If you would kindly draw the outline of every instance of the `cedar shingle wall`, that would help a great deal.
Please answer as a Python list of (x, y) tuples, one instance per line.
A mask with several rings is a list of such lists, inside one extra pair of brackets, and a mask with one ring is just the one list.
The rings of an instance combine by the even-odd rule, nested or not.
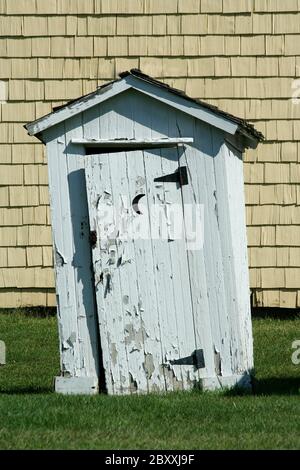
[(150, 74), (230, 112), (249, 119), (265, 134), (267, 141), (256, 150), (247, 153), (245, 165), (248, 235), (251, 284), (257, 305), (291, 307), (300, 306), (300, 106), (292, 103), (292, 96), (300, 87), (300, 82), (294, 82), (300, 75), (300, 0), (42, 0), (0, 0), (0, 79), (8, 101), (0, 107), (0, 307), (23, 305), (50, 305), (54, 303), (50, 223), (48, 203), (47, 172), (43, 147), (33, 138), (28, 137), (22, 125), (49, 112), (53, 106), (88, 92), (127, 68), (138, 67)]

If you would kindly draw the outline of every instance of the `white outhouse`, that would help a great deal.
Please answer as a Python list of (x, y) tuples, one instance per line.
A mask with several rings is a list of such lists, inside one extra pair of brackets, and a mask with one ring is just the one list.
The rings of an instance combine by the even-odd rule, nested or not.
[(255, 148), (262, 137), (250, 124), (205, 103), (190, 98), (183, 93), (157, 81), (137, 70), (120, 74), (119, 79), (57, 109), (52, 113), (25, 126), (30, 135), (34, 135), (47, 145), (60, 345), (61, 376), (56, 378), (56, 391), (64, 393), (98, 393), (101, 388), (112, 394), (143, 393), (155, 391), (186, 390), (198, 386), (207, 389), (235, 386), (249, 387), (253, 362), (243, 178), (243, 153), (246, 147)]

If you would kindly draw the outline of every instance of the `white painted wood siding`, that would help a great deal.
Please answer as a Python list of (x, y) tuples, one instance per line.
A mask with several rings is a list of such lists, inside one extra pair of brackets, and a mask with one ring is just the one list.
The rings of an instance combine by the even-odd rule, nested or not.
[[(141, 380), (139, 386), (148, 391), (164, 388), (171, 389), (178, 388), (184, 388), (190, 379), (210, 380), (213, 387), (226, 383), (235, 382), (229, 377), (239, 377), (252, 368), (253, 359), (244, 209), (242, 161), (224, 142), (225, 133), (198, 120), (131, 89), (84, 112), (47, 132), (52, 215), (54, 240), (57, 251), (56, 271), (59, 306), (62, 367), (71, 376), (98, 376), (99, 347), (97, 343), (97, 332), (90, 261), (90, 249), (85, 231), (82, 241), (78, 231), (74, 238), (73, 230), (81, 220), (87, 220), (87, 203), (81, 192), (85, 189), (83, 170), (84, 151), (83, 147), (69, 142), (73, 140), (95, 139), (99, 140), (132, 139), (142, 140), (193, 137), (193, 145), (186, 145), (183, 153), (179, 148), (177, 156), (180, 165), (188, 167), (189, 185), (182, 187), (183, 202), (204, 204), (204, 249), (200, 251), (189, 251), (185, 260), (177, 256), (171, 245), (168, 249), (168, 261), (164, 267), (164, 274), (171, 273), (176, 275), (175, 283), (178, 287), (173, 293), (173, 305), (177, 305), (167, 318), (169, 322), (170, 335), (181, 349), (180, 355), (191, 353), (190, 348), (185, 348), (191, 335), (186, 325), (186, 317), (178, 314), (179, 306), (194, 323), (194, 336), (191, 340), (191, 348), (204, 348), (205, 368), (189, 376), (186, 367), (180, 367), (175, 380), (165, 369)], [(123, 158), (120, 167), (111, 160), (111, 171), (118, 173), (128, 172), (127, 190), (130, 197), (141, 191), (148, 192), (146, 181), (135, 184), (141, 172), (153, 179), (156, 168), (162, 173), (171, 173), (178, 164), (175, 158), (162, 158), (159, 150), (144, 153), (143, 164), (141, 159)], [(136, 270), (127, 265), (128, 277), (140, 278), (149, 289), (143, 292), (147, 302), (157, 306), (152, 315), (159, 315), (159, 305), (165, 300), (158, 296), (157, 284), (159, 277), (155, 280), (141, 269), (139, 250), (147, 249), (136, 243), (129, 251), (130, 256), (136, 256)], [(152, 344), (159, 332), (156, 328), (151, 339), (144, 337), (143, 347), (146, 353), (156, 354), (156, 360), (164, 361), (170, 350), (167, 344), (161, 344), (161, 351)], [(149, 316), (145, 316), (145, 328), (151, 328), (155, 322)], [(151, 245), (152, 257), (159, 257), (160, 247)], [(122, 386), (125, 390), (132, 389), (128, 375)], [(135, 290), (128, 285), (134, 298), (141, 294), (142, 288)], [(114, 372), (121, 387), (122, 370)], [(190, 286), (190, 300), (181, 295)], [(113, 324), (100, 333), (109, 335)], [(115, 190), (125, 184), (119, 179)], [(124, 354), (128, 356), (128, 345), (124, 344)], [(68, 184), (72, 184), (71, 203)], [(112, 380), (108, 387), (114, 393)], [(188, 269), (188, 277), (181, 276)], [(162, 152), (175, 152), (165, 148)], [(175, 198), (172, 187), (170, 196)]]
[[(193, 365), (172, 365), (172, 361), (191, 356), (196, 348), (187, 254), (185, 239), (168, 239), (169, 221), (169, 212), (173, 203), (182, 209), (182, 200), (181, 191), (175, 183), (155, 183), (154, 179), (164, 174), (174, 173), (178, 168), (177, 150), (162, 150), (104, 154), (86, 159), (86, 177), (91, 225), (98, 234), (99, 245), (93, 249), (93, 258), (101, 340), (108, 388), (108, 393), (122, 393), (190, 389), (198, 382), (199, 376)], [(124, 240), (115, 229), (116, 220), (100, 219), (106, 208), (113, 207), (122, 214), (122, 220), (127, 223), (147, 224), (149, 216), (150, 228), (149, 239), (132, 239)], [(136, 194), (145, 194), (146, 204), (149, 212), (142, 216), (134, 212), (131, 202)], [(160, 208), (161, 219), (157, 221), (151, 212), (154, 206)], [(116, 235), (108, 242), (105, 235), (111, 227)], [(157, 238), (158, 227), (161, 234), (166, 234), (168, 238)], [(98, 204), (105, 203), (105, 209)]]
[(89, 241), (89, 224), (85, 185), (83, 154), (83, 148), (73, 147), (67, 144), (68, 140), (82, 132), (81, 116), (77, 116), (76, 120), (69, 121), (51, 129), (47, 133), (47, 145), (50, 199), (56, 281), (57, 304), (60, 344), (61, 372), (64, 377), (99, 377), (99, 346), (94, 295), (94, 290)]

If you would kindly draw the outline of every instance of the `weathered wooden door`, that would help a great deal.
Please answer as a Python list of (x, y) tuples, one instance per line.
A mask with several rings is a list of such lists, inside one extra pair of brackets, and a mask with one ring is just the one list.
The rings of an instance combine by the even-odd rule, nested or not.
[(180, 173), (177, 148), (160, 149), (98, 154), (86, 156), (86, 178), (93, 256), (93, 262), (101, 344), (107, 391), (111, 394), (186, 389), (192, 388), (199, 379), (199, 370), (203, 365), (201, 345), (195, 343), (194, 315), (191, 297), (191, 288), (184, 223), (181, 184), (186, 184), (184, 168)]

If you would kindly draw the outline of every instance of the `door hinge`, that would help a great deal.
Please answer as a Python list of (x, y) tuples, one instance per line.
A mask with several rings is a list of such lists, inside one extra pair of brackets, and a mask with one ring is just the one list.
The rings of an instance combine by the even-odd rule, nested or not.
[(89, 238), (92, 249), (93, 247), (94, 249), (97, 243), (97, 233), (95, 229), (94, 231), (90, 231), (90, 233)]
[(205, 363), (203, 349), (198, 349), (193, 352), (190, 356), (185, 357), (170, 361), (171, 366), (172, 365), (192, 365), (197, 369), (205, 368)]
[(177, 182), (180, 186), (187, 185), (188, 183), (188, 178), (187, 167), (183, 166), (178, 168), (174, 173), (162, 176), (154, 179), (154, 182)]

